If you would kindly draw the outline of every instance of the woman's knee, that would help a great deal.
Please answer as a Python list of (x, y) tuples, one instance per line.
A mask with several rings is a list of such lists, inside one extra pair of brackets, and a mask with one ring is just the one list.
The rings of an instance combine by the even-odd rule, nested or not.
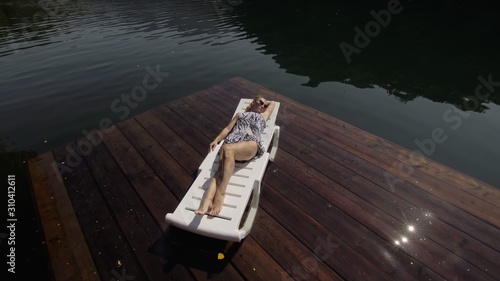
[(224, 144), (221, 148), (222, 155), (220, 155), (224, 158), (227, 158), (234, 157), (234, 151), (230, 145), (226, 144)]

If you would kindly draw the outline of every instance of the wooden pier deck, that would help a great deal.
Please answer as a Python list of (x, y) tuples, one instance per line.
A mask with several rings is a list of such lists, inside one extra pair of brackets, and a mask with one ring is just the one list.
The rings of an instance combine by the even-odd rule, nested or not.
[[(34, 193), (55, 280), (270, 280), (500, 280), (500, 190), (401, 147), (241, 78), (234, 78), (136, 116), (104, 130), (93, 138), (78, 140), (45, 153), (29, 161)], [(190, 234), (168, 226), (164, 219), (165, 213), (173, 211), (191, 184), (212, 140), (228, 122), (240, 98), (252, 98), (258, 94), (281, 102), (277, 123), (281, 128), (279, 148), (275, 161), (269, 163), (264, 177), (260, 206), (252, 232), (242, 243), (230, 243)]]

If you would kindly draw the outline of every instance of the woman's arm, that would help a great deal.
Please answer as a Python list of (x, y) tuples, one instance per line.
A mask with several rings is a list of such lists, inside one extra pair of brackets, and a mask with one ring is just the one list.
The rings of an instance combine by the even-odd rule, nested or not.
[(210, 144), (209, 148), (209, 152), (212, 151), (213, 151), (220, 141), (224, 140), (226, 136), (227, 136), (234, 126), (235, 125), (239, 115), (241, 114), (239, 113), (237, 113), (232, 119), (226, 127), (222, 129), (222, 130), (216, 138)]
[(274, 101), (270, 101), (268, 105), (268, 108), (262, 113), (261, 113), (266, 121), (268, 120), (271, 115), (273, 111), (275, 106), (275, 102)]

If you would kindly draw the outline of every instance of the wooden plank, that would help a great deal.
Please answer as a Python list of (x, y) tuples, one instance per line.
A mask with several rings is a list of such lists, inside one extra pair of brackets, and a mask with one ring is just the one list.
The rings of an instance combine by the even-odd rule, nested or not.
[[(215, 135), (219, 134), (220, 130), (219, 126), (216, 125), (206, 117), (204, 111), (208, 111), (208, 108), (199, 112), (196, 111), (195, 108), (199, 108), (198, 106), (192, 107), (191, 104), (186, 103), (187, 98), (170, 103), (169, 107), (190, 124), (191, 129), (188, 128), (189, 132), (187, 130), (182, 132), (190, 135), (194, 135), (199, 132), (201, 137), (201, 135), (206, 136), (199, 141), (207, 141), (204, 147), (202, 144), (202, 147), (206, 149), (201, 151), (202, 155), (206, 155), (208, 151), (208, 147), (211, 140), (208, 136)], [(194, 103), (201, 102), (197, 98)], [(194, 146), (198, 145), (198, 143), (193, 143)], [(208, 112), (214, 112), (212, 109)]]
[(167, 202), (163, 199), (170, 197), (168, 189), (127, 139), (118, 128), (109, 133), (104, 134), (103, 141), (120, 168), (122, 172), (128, 180), (153, 216), (154, 219), (164, 232), (166, 229), (167, 225), (164, 219), (164, 215), (167, 211), (175, 208), (172, 202)]
[[(211, 140), (210, 140), (202, 133), (195, 127), (186, 121), (182, 115), (174, 111), (169, 107), (166, 106), (152, 112), (168, 126), (182, 139), (186, 142), (190, 144), (190, 150), (195, 150), (202, 159), (196, 163), (201, 163), (203, 159), (208, 152), (207, 143), (209, 144)], [(181, 101), (176, 102), (179, 106), (183, 105)]]
[[(119, 224), (124, 237), (133, 251), (139, 264), (144, 270), (148, 280), (152, 280), (164, 278), (163, 268), (161, 260), (148, 253), (148, 249), (161, 235), (161, 229), (151, 216), (136, 192), (119, 167), (106, 147), (102, 144), (96, 152), (95, 156), (88, 160), (92, 168), (92, 171), (104, 194), (113, 213)], [(186, 277), (190, 275), (182, 271), (179, 275)]]
[[(88, 167), (86, 162), (82, 157), (79, 164), (70, 166), (65, 161), (69, 155), (78, 155), (74, 153), (68, 154), (77, 151), (76, 143), (71, 143), (53, 150), (55, 159), (59, 163), (72, 171), (65, 173), (63, 179), (76, 214), (96, 266), (102, 280), (111, 280), (117, 276), (121, 276), (121, 270), (123, 269), (126, 276), (134, 276), (138, 279), (144, 280), (146, 279), (141, 267), (137, 265), (135, 255), (126, 240), (124, 235), (115, 218), (117, 214), (113, 214), (113, 209), (109, 208), (109, 204), (103, 194), (104, 193), (109, 195), (110, 191), (106, 186), (102, 189), (98, 186), (97, 182), (103, 183), (99, 178), (95, 179)], [(88, 156), (91, 160), (100, 157), (93, 152)], [(92, 167), (98, 170), (97, 175), (101, 173), (101, 163), (97, 166)], [(107, 237), (104, 239), (96, 239), (96, 237)]]
[[(153, 121), (149, 118), (157, 118), (153, 115), (142, 115), (132, 119), (127, 120), (117, 125), (130, 142), (144, 159), (147, 164), (156, 174), (168, 188), (164, 190), (162, 199), (167, 207), (166, 212), (173, 212), (179, 201), (178, 199), (182, 196), (193, 181), (192, 173), (188, 173), (162, 146), (159, 142), (154, 139), (144, 128), (143, 125), (149, 126), (158, 120)], [(137, 122), (136, 119), (141, 120), (141, 123)]]
[[(158, 216), (151, 216), (150, 204), (163, 201), (158, 198), (154, 200), (144, 201), (144, 197), (149, 199), (153, 197), (147, 192), (161, 194), (154, 185), (155, 181), (148, 181), (153, 177), (137, 160), (136, 152), (122, 135), (116, 126), (113, 131), (103, 135), (104, 144), (94, 148), (95, 156), (86, 158), (92, 172), (117, 220), (124, 235), (142, 268), (148, 280), (160, 280), (166, 276), (163, 270), (163, 259), (150, 254), (148, 250), (162, 235), (162, 226), (158, 220)], [(192, 279), (190, 273), (181, 267), (167, 274), (170, 278), (174, 279), (179, 277)]]
[[(365, 226), (379, 232), (379, 235), (390, 242), (411, 223), (416, 227), (419, 239), (427, 237), (442, 244), (444, 240), (450, 240), (449, 243), (444, 243), (450, 251), (454, 252), (474, 264), (479, 268), (488, 269), (489, 274), (494, 274), (494, 267), (498, 267), (498, 254), (489, 247), (471, 238), (467, 234), (441, 222), (436, 216), (426, 217), (422, 209), (402, 200), (392, 199), (390, 193), (385, 195), (374, 192), (364, 183), (355, 183), (351, 186), (356, 186), (365, 193), (366, 197), (361, 198), (349, 190), (331, 180), (324, 175), (302, 163), (302, 161), (281, 149), (280, 156), (285, 158), (282, 162), (280, 158), (274, 163), (312, 189), (322, 198), (329, 201), (331, 206), (340, 208)], [(390, 221), (381, 217), (381, 212), (378, 208), (382, 208), (386, 213), (392, 215)], [(314, 218), (319, 219), (327, 214), (318, 213)], [(432, 232), (429, 228), (428, 221), (432, 221)], [(331, 210), (327, 206), (323, 205), (326, 210)], [(377, 207), (371, 204), (379, 202)], [(439, 232), (434, 229), (445, 229)], [(348, 231), (345, 236), (350, 236)], [(309, 209), (305, 205), (303, 209)], [(413, 262), (408, 260), (407, 264)], [(405, 260), (400, 258), (398, 260)]]
[[(286, 280), (344, 280), (335, 270), (330, 268), (321, 262), (315, 262), (322, 259), (317, 256), (318, 252), (311, 251), (303, 245), (301, 241), (296, 238), (285, 229), (266, 212), (258, 211), (255, 222), (250, 236), (264, 249), (268, 252), (271, 257), (282, 267), (291, 278)], [(335, 245), (327, 244), (327, 242), (322, 242), (317, 245), (324, 251), (330, 251), (335, 250)], [(322, 255), (326, 252), (321, 252)]]
[[(346, 138), (338, 134), (328, 130), (318, 124), (317, 120), (304, 118), (301, 117), (289, 120), (289, 122), (299, 126), (311, 134), (322, 137), (316, 144), (318, 149), (325, 147), (331, 154), (341, 151), (345, 151), (359, 157), (359, 161), (348, 163), (351, 165), (364, 162), (367, 155), (371, 155), (373, 159), (379, 159), (378, 163), (368, 162), (380, 167), (381, 172), (369, 172), (365, 170), (363, 174), (370, 180), (378, 179), (378, 184), (389, 189), (393, 192), (397, 192), (393, 187), (387, 186), (386, 177), (380, 177), (386, 171), (394, 174), (398, 171), (390, 168), (395, 159), (385, 160), (387, 163), (381, 164), (381, 159), (385, 159), (370, 148), (353, 144), (352, 140)], [(489, 222), (494, 225), (500, 225), (500, 218), (494, 214), (498, 207), (475, 196), (467, 196), (470, 194), (440, 179), (428, 176), (416, 168), (412, 174), (413, 180), (410, 185), (416, 186), (442, 199), (455, 205), (480, 218)], [(397, 186), (404, 188), (407, 184), (402, 183)], [(367, 164), (363, 167), (370, 167)], [(335, 147), (329, 144), (335, 144)], [(410, 166), (405, 169), (409, 170)]]
[[(357, 199), (347, 192), (339, 193), (332, 182), (319, 180), (315, 177), (308, 177), (302, 172), (298, 174), (287, 174), (288, 166), (297, 166), (297, 161), (293, 161), (286, 152), (281, 151), (284, 160), (276, 161), (273, 175), (267, 177), (267, 182), (272, 186), (267, 194), (271, 195), (270, 203), (262, 206), (266, 209), (273, 209), (273, 217), (280, 217), (281, 225), (292, 226), (288, 231), (299, 233), (295, 236), (307, 236), (309, 232), (328, 233), (322, 235), (334, 237), (342, 247), (340, 251), (335, 251), (335, 256), (340, 256), (340, 260), (332, 260), (335, 264), (330, 266), (341, 270), (349, 268), (350, 263), (356, 264), (360, 269), (355, 273), (347, 271), (342, 274), (350, 279), (364, 280), (369, 275), (375, 276), (379, 270), (383, 271), (377, 279), (392, 278), (399, 280), (409, 280), (414, 278), (438, 280), (442, 279), (437, 274), (429, 270), (410, 255), (405, 255), (394, 246), (393, 241), (388, 239), (371, 230), (371, 226), (389, 230), (394, 227), (379, 217), (384, 216), (377, 208), (365, 201)], [(308, 216), (313, 217), (316, 223), (308, 223), (309, 227), (306, 232), (303, 228), (294, 229), (292, 225), (305, 225), (305, 222), (290, 222), (290, 217), (294, 217), (296, 221)], [(366, 221), (356, 219), (370, 217), (370, 224), (366, 225)], [(294, 172), (300, 169), (310, 171), (306, 166), (294, 168)], [(280, 204), (271, 204), (271, 202), (280, 202)], [(279, 188), (286, 185), (287, 189)], [(309, 229), (314, 227), (317, 231)], [(307, 241), (304, 237), (301, 241)], [(354, 211), (355, 215), (350, 217)]]
[[(230, 261), (238, 271), (248, 280), (288, 280), (291, 278), (280, 265), (278, 265), (274, 259), (270, 256), (266, 249), (262, 248), (254, 238), (248, 235), (243, 242), (242, 240), (241, 246)], [(264, 210), (259, 210), (260, 212)]]
[[(110, 132), (104, 135), (104, 145), (97, 145), (58, 185), (67, 190), (66, 203), (49, 200), (58, 175), (57, 169), (40, 163), (53, 163), (53, 159), (33, 159), (29, 162), (32, 178), (37, 180), (39, 196), (46, 201), (36, 201), (47, 223), (43, 222), (44, 230), (53, 240), (47, 242), (47, 247), (55, 254), (53, 263), (62, 264), (53, 272), (69, 280), (82, 270), (76, 261), (81, 253), (72, 252), (67, 238), (73, 229), (63, 225), (59, 230), (53, 226), (67, 220), (58, 211), (73, 208), (87, 242), (87, 254), (95, 264), (94, 275), (104, 280), (116, 278), (112, 273), (125, 269), (128, 276), (146, 280), (172, 279), (179, 280), (263, 280), (300, 280), (313, 279), (328, 280), (439, 279), (496, 280), (500, 275), (499, 206), (500, 192), (495, 188), (424, 157), (410, 158), (410, 151), (308, 107), (242, 78), (233, 78), (121, 122)], [(251, 234), (237, 247), (230, 247), (223, 261), (215, 260), (217, 249), (225, 241), (207, 240), (202, 237), (192, 240), (201, 245), (201, 255), (192, 255), (189, 251), (194, 245), (179, 250), (187, 260), (204, 262), (204, 255), (210, 256), (202, 268), (182, 262), (167, 269), (163, 257), (153, 252), (163, 239), (165, 228), (164, 215), (175, 208), (196, 176), (197, 169), (206, 154), (208, 144), (229, 121), (240, 98), (252, 98), (259, 94), (281, 102), (277, 123), (281, 128), (280, 146), (276, 159), (266, 170), (260, 208)], [(411, 221), (418, 230), (407, 237), (410, 242), (394, 245)], [(55, 159), (60, 162), (68, 159), (65, 146), (54, 150)], [(388, 185), (387, 173), (405, 180), (395, 186)], [(413, 169), (408, 175), (401, 172)], [(58, 242), (57, 237), (67, 237)], [(69, 147), (76, 149), (74, 142)], [(107, 239), (92, 239), (98, 236)]]
[[(310, 267), (309, 263), (313, 264), (313, 268), (322, 263), (334, 269), (341, 276), (347, 280), (390, 280), (391, 278), (379, 269), (366, 258), (355, 251), (347, 245), (334, 234), (316, 222), (314, 218), (304, 214), (295, 206), (291, 204), (278, 195), (272, 188), (262, 195), (262, 208), (265, 210), (311, 251), (314, 255), (305, 262), (302, 262), (303, 266)], [(315, 251), (319, 244), (317, 238), (323, 238), (326, 244), (331, 244), (332, 248), (324, 251), (320, 257)], [(280, 204), (272, 204), (275, 202), (280, 202)], [(308, 227), (295, 227), (306, 225)], [(355, 230), (352, 234), (356, 236)], [(366, 237), (359, 237), (362, 239)]]
[[(339, 148), (334, 144), (326, 142), (312, 134), (308, 133), (302, 133), (302, 128), (298, 128), (295, 124), (289, 124), (284, 126), (283, 131), (286, 131), (298, 138), (304, 143), (313, 143), (312, 147), (320, 153), (324, 155), (334, 155), (331, 160), (338, 162), (349, 169), (354, 169), (359, 173), (372, 182), (377, 184), (393, 194), (412, 202), (414, 201), (407, 198), (410, 196), (415, 196), (423, 199), (419, 200), (421, 201), (431, 202), (436, 199), (429, 193), (417, 188), (415, 188), (411, 185), (394, 193), (383, 184), (384, 178), (383, 174), (384, 170), (364, 162), (362, 159)], [(439, 202), (434, 208), (430, 208), (427, 210), (444, 213), (440, 211), (444, 205), (453, 210), (453, 212), (449, 212), (444, 216), (441, 217), (446, 221), (451, 221), (453, 224), (458, 226), (463, 225), (467, 230), (468, 224), (464, 224), (462, 217), (467, 214), (460, 209), (448, 204), (443, 204), (440, 199)], [(470, 233), (477, 233), (480, 238), (481, 233), (476, 229), (471, 229)], [(429, 205), (425, 203), (419, 207), (422, 207)], [(493, 227), (489, 227), (490, 231), (494, 231)], [(312, 122), (307, 124), (312, 126)], [(496, 213), (493, 209), (492, 213)], [(482, 228), (481, 232), (485, 231)], [(454, 216), (449, 214), (454, 214)]]
[[(450, 216), (458, 226), (463, 225), (470, 229), (470, 221), (476, 221), (476, 224), (483, 226), (479, 229), (472, 229), (472, 233), (480, 232), (484, 233), (485, 229), (491, 233), (495, 233), (491, 237), (498, 235), (498, 229), (482, 224), (476, 219), (459, 209), (434, 198), (428, 194), (417, 189), (413, 188), (406, 191), (400, 191), (398, 195), (403, 195), (402, 198), (407, 198), (410, 192), (413, 197), (418, 197), (420, 202), (427, 202), (419, 205), (411, 204), (407, 204), (402, 210), (424, 208), (428, 211), (441, 210), (446, 206), (454, 211), (446, 213), (446, 216), (435, 216), (438, 220), (434, 227), (435, 231), (431, 232), (428, 237), (436, 241), (451, 251), (458, 249), (467, 253), (466, 259), (471, 260), (480, 260), (481, 268), (493, 268), (500, 256), (492, 252), (489, 247), (466, 235), (450, 239), (448, 233), (453, 230), (448, 224), (439, 223), (442, 221), (450, 221)], [(374, 203), (376, 198), (380, 198), (377, 206), (389, 212), (393, 210), (385, 208), (395, 201), (404, 202), (395, 197), (393, 193), (387, 193), (381, 196), (384, 192), (379, 191), (371, 192), (366, 186), (360, 185), (361, 181), (349, 189), (354, 190), (356, 187), (358, 195)], [(324, 150), (318, 149), (319, 153), (323, 155), (335, 155), (335, 158), (348, 159), (352, 162), (353, 156), (347, 155), (343, 151), (324, 144), (323, 146), (329, 148)], [(362, 160), (357, 162), (353, 162), (349, 165), (342, 163), (347, 167), (356, 167), (357, 171), (364, 175), (371, 173), (362, 162)], [(314, 147), (323, 140), (318, 141), (313, 137), (310, 138), (302, 140), (303, 143), (308, 143), (314, 141), (314, 145), (309, 145), (307, 149)], [(309, 136), (308, 134), (302, 134), (290, 126), (287, 126), (289, 133), (297, 137), (302, 135)], [(427, 209), (431, 202), (436, 202), (433, 208)], [(375, 177), (382, 174), (382, 171), (373, 173)], [(370, 183), (377, 182), (372, 176)], [(487, 258), (482, 257), (485, 253), (489, 253)], [(349, 184), (347, 179), (344, 184)], [(407, 200), (411, 203), (415, 200)], [(466, 222), (464, 218), (470, 218)], [(438, 211), (442, 215), (442, 211)], [(498, 243), (497, 239), (494, 243)], [(363, 188), (357, 188), (358, 186)]]
[[(200, 94), (196, 96), (190, 95), (182, 100), (190, 107), (198, 112), (198, 114), (203, 115), (207, 120), (205, 124), (203, 124), (203, 128), (207, 128), (203, 131), (207, 134), (208, 139), (213, 140), (228, 123), (230, 122), (232, 113), (228, 114), (212, 104), (219, 104), (222, 102), (218, 97), (211, 93), (205, 90), (204, 95)], [(226, 108), (231, 106), (233, 109), (237, 106), (232, 104), (226, 107)]]
[[(280, 141), (282, 147), (289, 146), (290, 151), (292, 151), (311, 168), (315, 169), (326, 175), (331, 179), (341, 183), (345, 187), (351, 190), (356, 188), (358, 196), (362, 196), (370, 191), (370, 186), (353, 184), (352, 179), (360, 177), (358, 175), (346, 176), (342, 176), (343, 171), (348, 169), (340, 165), (336, 165), (334, 161), (330, 161), (324, 152), (318, 152), (313, 149), (307, 144), (299, 142), (290, 138), (282, 137)], [(464, 276), (475, 274), (482, 276), (482, 274), (478, 269), (468, 268), (470, 272), (463, 268), (459, 269), (453, 269), (454, 263), (448, 263), (438, 266), (433, 262), (437, 256), (449, 257), (453, 256), (453, 254), (441, 248), (430, 240), (426, 240), (424, 248), (434, 250), (434, 257), (425, 252), (419, 255), (419, 260), (440, 274), (448, 274), (455, 272), (454, 274), (464, 274)], [(380, 203), (375, 204), (380, 208), (384, 208), (385, 205), (391, 205), (391, 201), (387, 200), (392, 194), (388, 191), (384, 196), (380, 196), (383, 189), (365, 180), (365, 184), (371, 185), (375, 190), (374, 194), (378, 194), (380, 199), (388, 202), (386, 204)], [(374, 226), (374, 230), (379, 231), (382, 237), (391, 237), (393, 234), (389, 232), (390, 227), (380, 227)], [(363, 220), (364, 224), (369, 224), (372, 214), (367, 214)], [(374, 198), (367, 197), (364, 199), (370, 202), (374, 202)], [(425, 215), (425, 209), (421, 215)], [(420, 210), (420, 206), (415, 208)], [(390, 226), (389, 222), (387, 221), (388, 226)], [(346, 172), (351, 174), (351, 171)], [(434, 225), (432, 228), (434, 232)], [(450, 276), (445, 277), (449, 278)]]
[(56, 166), (52, 153), (46, 152), (28, 161), (34, 192), (50, 258), (52, 267), (53, 276), (55, 280), (100, 280), (93, 261), (77, 220), (63, 183)]
[[(239, 94), (235, 92), (227, 91), (226, 89), (222, 88), (220, 84), (213, 86), (206, 90), (207, 94), (206, 96), (214, 99), (215, 100), (210, 102), (213, 108), (217, 108), (228, 116), (232, 116), (241, 98)], [(237, 89), (237, 91), (241, 91), (243, 89)], [(244, 98), (252, 98), (248, 96)], [(208, 97), (207, 100), (211, 100)], [(229, 121), (226, 122), (229, 123)]]
[[(386, 140), (377, 137), (348, 124), (321, 113), (318, 112), (310, 118), (326, 124), (325, 129), (334, 130), (348, 139), (341, 139), (337, 142), (347, 145), (354, 143), (358, 143), (372, 149), (373, 153), (366, 154), (364, 153), (359, 154), (369, 161), (387, 170), (394, 170), (396, 176), (411, 182), (415, 182), (414, 178), (427, 177), (424, 175), (414, 174), (415, 177), (409, 178), (406, 174), (413, 169), (423, 172), (434, 178), (440, 179), (468, 193), (500, 207), (500, 195), (496, 188), (441, 164), (419, 155)], [(380, 157), (380, 151), (384, 155), (390, 156), (388, 158)]]
[[(189, 173), (195, 176), (197, 172), (198, 167), (203, 160), (203, 156), (201, 155), (179, 135), (166, 124), (162, 120), (160, 117), (162, 114), (162, 107), (143, 114), (135, 118), (149, 133), (157, 142), (161, 144), (164, 149)], [(170, 117), (166, 116), (167, 120)]]

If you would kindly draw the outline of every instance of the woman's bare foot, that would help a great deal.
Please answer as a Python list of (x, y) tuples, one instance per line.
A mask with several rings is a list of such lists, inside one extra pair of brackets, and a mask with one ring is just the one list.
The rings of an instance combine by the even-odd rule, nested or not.
[(195, 214), (200, 215), (204, 215), (211, 209), (212, 205), (212, 200), (207, 200), (207, 198), (205, 198), (202, 202), (202, 203), (199, 209), (195, 211)]
[(208, 214), (212, 216), (215, 216), (219, 214), (222, 208), (224, 199), (224, 194), (221, 194), (217, 189), (217, 191), (213, 199), (213, 203)]

